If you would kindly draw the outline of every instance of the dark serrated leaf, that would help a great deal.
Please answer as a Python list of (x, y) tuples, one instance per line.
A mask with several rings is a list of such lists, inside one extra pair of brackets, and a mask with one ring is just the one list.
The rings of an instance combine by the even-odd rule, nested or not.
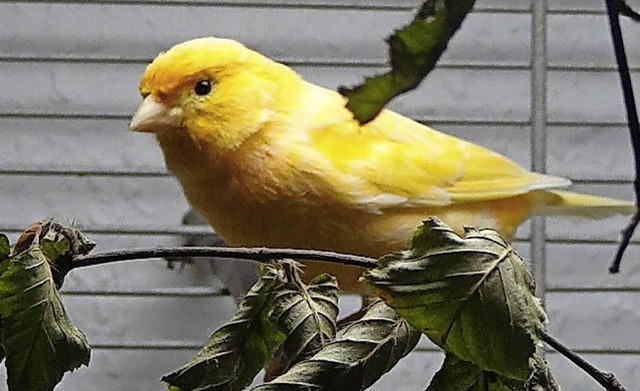
[(284, 354), (284, 367), (286, 368), (313, 355), (328, 343), (333, 340), (336, 334), (336, 320), (339, 311), (338, 302), (338, 286), (335, 278), (327, 274), (323, 274), (314, 278), (307, 287), (303, 283), (288, 282), (275, 293), (273, 301), (274, 305), (271, 315), (271, 319), (286, 336), (282, 347)]
[(69, 242), (64, 238), (54, 241), (41, 239), (36, 238), (24, 251), (0, 262), (0, 345), (6, 354), (7, 382), (10, 391), (34, 390), (43, 391), (52, 390), (67, 372), (89, 363), (90, 349), (84, 335), (69, 321), (55, 286), (50, 266), (51, 260), (69, 249)]
[(466, 361), (461, 360), (450, 354), (447, 354), (439, 371), (435, 374), (426, 390), (427, 391), (467, 391), (476, 390), (475, 386), (477, 385), (478, 381), (482, 376), (482, 369), (475, 365)]
[[(2, 261), (8, 258), (11, 252), (11, 249), (10, 242), (7, 236), (3, 234), (0, 234), (0, 261)], [(5, 354), (0, 344), (0, 363), (4, 362)], [(1, 320), (0, 318), (0, 330), (1, 328)]]
[(259, 279), (239, 305), (238, 309), (230, 321), (214, 332), (201, 350), (187, 363), (177, 370), (163, 377), (162, 380), (169, 384), (171, 390), (191, 391), (192, 390), (206, 391), (223, 390), (228, 391), (244, 389), (269, 360), (284, 338), (283, 334), (277, 330), (268, 317), (272, 307), (273, 293), (280, 283), (276, 270), (270, 266), (265, 269), (265, 274)]
[(525, 382), (507, 378), (492, 372), (484, 371), (477, 366), (469, 362), (461, 360), (451, 354), (447, 354), (440, 370), (435, 374), (426, 390), (427, 391), (526, 391)]
[(348, 99), (347, 108), (352, 111), (356, 120), (363, 124), (372, 120), (392, 98), (417, 87), (433, 68), (445, 50), (449, 41), (457, 31), (474, 4), (476, 0), (426, 0), (413, 21), (408, 25), (398, 30), (391, 36), (387, 38), (390, 54), (391, 70), (387, 73), (366, 79), (364, 83), (354, 87), (340, 87), (338, 91)]
[[(11, 248), (9, 240), (7, 236), (3, 234), (0, 234), (0, 261), (7, 259), (11, 251)], [(4, 361), (5, 355), (1, 345), (0, 346), (0, 363)], [(1, 320), (0, 318), (0, 330), (1, 328)]]
[(377, 290), (378, 294), (403, 317), (446, 351), (483, 369), (526, 382), (532, 371), (530, 360), (534, 353), (539, 331), (544, 329), (546, 316), (535, 295), (532, 275), (522, 260), (504, 240), (493, 230), (485, 229), (481, 230), (469, 229), (464, 240), (438, 219), (428, 219), (418, 231), (413, 239), (409, 250), (382, 258), (379, 262), (379, 267), (366, 273), (364, 279)]
[(11, 248), (9, 240), (7, 236), (3, 234), (0, 234), (0, 261), (4, 260), (4, 259), (8, 258), (9, 255), (11, 251)]
[(485, 371), (476, 365), (460, 359), (449, 353), (446, 356), (441, 368), (433, 377), (426, 391), (559, 391), (560, 389), (551, 375), (547, 362), (538, 355), (534, 356), (532, 364), (533, 371), (531, 377), (526, 381), (511, 379), (493, 372)]
[[(60, 289), (64, 281), (66, 274), (72, 269), (73, 257), (77, 255), (84, 255), (88, 253), (95, 247), (96, 243), (92, 241), (83, 233), (75, 227), (63, 225), (52, 220), (43, 220), (31, 224), (19, 237), (13, 247), (13, 254), (18, 253), (23, 251), (36, 241), (44, 245), (42, 249), (47, 257), (50, 265), (54, 280), (57, 289)], [(64, 251), (61, 251), (55, 247), (60, 246), (64, 239), (67, 244)]]
[(548, 362), (537, 354), (535, 354), (529, 365), (533, 368), (532, 374), (525, 384), (525, 390), (530, 391), (559, 391), (560, 387), (556, 382), (551, 372)]
[(378, 301), (371, 306), (363, 317), (346, 329), (342, 339), (331, 343), (307, 360), (297, 363), (284, 374), (271, 381), (252, 389), (256, 391), (295, 390), (339, 390), (344, 391), (363, 390), (371, 385), (394, 366), (415, 347), (421, 334), (401, 318), (390, 308), (382, 302)]

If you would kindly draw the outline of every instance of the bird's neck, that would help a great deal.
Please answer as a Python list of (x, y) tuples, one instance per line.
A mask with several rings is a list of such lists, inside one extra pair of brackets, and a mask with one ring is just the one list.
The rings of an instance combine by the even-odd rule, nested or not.
[(157, 140), (163, 152), (167, 168), (177, 177), (181, 180), (200, 180), (204, 177), (218, 177), (222, 178), (225, 156), (221, 152), (214, 149), (203, 140), (185, 131), (161, 133), (157, 135)]
[(239, 175), (246, 175), (251, 171), (253, 177), (259, 177), (255, 171), (267, 169), (260, 162), (264, 160), (264, 151), (270, 147), (264, 142), (255, 140), (256, 137), (260, 137), (259, 132), (250, 137), (242, 144), (241, 148), (227, 149), (219, 149), (209, 141), (184, 131), (170, 134), (158, 134), (157, 139), (163, 152), (167, 168), (182, 182), (197, 183), (208, 183), (208, 186), (213, 186), (221, 188), (227, 188), (231, 182), (236, 182)]

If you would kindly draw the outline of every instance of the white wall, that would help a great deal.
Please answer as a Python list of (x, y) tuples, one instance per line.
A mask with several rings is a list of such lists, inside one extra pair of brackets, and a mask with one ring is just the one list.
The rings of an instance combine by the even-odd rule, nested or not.
[[(386, 53), (382, 37), (411, 17), (418, 0), (310, 0), (160, 1), (96, 1), (0, 2), (0, 231), (15, 235), (32, 222), (48, 216), (77, 222), (99, 243), (96, 251), (143, 246), (170, 246), (183, 242), (180, 220), (188, 208), (174, 179), (166, 175), (160, 153), (151, 136), (129, 133), (126, 123), (139, 101), (137, 83), (147, 61), (176, 42), (204, 35), (231, 37), (292, 66), (311, 81), (333, 88), (383, 69)], [(479, 0), (476, 11), (468, 18), (439, 67), (419, 90), (393, 102), (394, 109), (444, 130), (494, 148), (526, 166), (545, 164), (549, 172), (574, 179), (578, 189), (632, 200), (632, 164), (618, 82), (613, 63), (606, 18), (600, 0), (549, 0), (549, 9), (543, 21), (547, 27), (547, 118), (532, 119), (532, 34), (541, 32), (533, 28), (530, 4), (524, 0)], [(66, 376), (59, 390), (161, 390), (160, 376), (182, 364), (218, 325), (233, 313), (233, 300), (219, 294), (220, 284), (212, 281), (209, 263), (169, 271), (160, 260), (97, 267), (73, 272), (66, 283), (64, 300), (74, 321), (87, 335), (94, 348), (91, 366)], [(546, 230), (546, 300), (551, 320), (550, 331), (598, 366), (615, 372), (628, 387), (640, 382), (640, 247), (633, 243), (619, 276), (605, 275), (624, 217), (602, 221), (548, 220)], [(375, 389), (422, 390), (442, 357), (426, 343), (381, 382)], [(598, 386), (556, 354), (549, 354), (558, 378), (566, 390), (598, 390)], [(624, 21), (634, 78), (638, 80), (640, 28)], [(532, 155), (530, 130), (546, 123), (546, 148)], [(529, 227), (520, 230), (518, 246), (522, 255), (529, 258)], [(354, 307), (357, 301), (350, 297), (346, 306)]]

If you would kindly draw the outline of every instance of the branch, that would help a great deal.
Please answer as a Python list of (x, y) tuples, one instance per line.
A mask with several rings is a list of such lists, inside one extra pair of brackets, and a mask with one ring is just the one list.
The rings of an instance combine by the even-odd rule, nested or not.
[[(294, 258), (330, 262), (351, 266), (370, 268), (377, 267), (376, 259), (361, 256), (324, 251), (295, 249), (249, 248), (209, 247), (183, 247), (181, 248), (145, 248), (113, 251), (94, 254), (77, 255), (70, 261), (58, 266), (65, 269), (63, 275), (71, 270), (84, 267), (122, 261), (151, 258), (196, 257), (216, 257), (225, 259), (238, 258), (263, 262), (268, 262), (274, 259)], [(543, 330), (541, 339), (573, 362), (609, 391), (625, 391), (624, 387), (620, 384), (613, 374), (600, 371), (566, 347)]]
[[(634, 154), (635, 172), (634, 188), (636, 196), (636, 206), (640, 206), (640, 126), (638, 120), (638, 116), (625, 48), (619, 18), (620, 14), (630, 17), (635, 20), (640, 21), (640, 16), (634, 11), (622, 0), (606, 0), (607, 11), (619, 74), (622, 87), (627, 116), (628, 125)], [(616, 255), (609, 269), (610, 273), (618, 273), (623, 255), (640, 220), (640, 216), (636, 212), (630, 222), (622, 232), (622, 238)]]
[(612, 373), (604, 372), (599, 370), (565, 346), (549, 334), (543, 331), (541, 336), (543, 341), (563, 355), (588, 374), (608, 391), (626, 391), (625, 389)]
[(629, 6), (628, 6), (624, 0), (617, 0), (618, 12), (622, 15), (626, 16), (637, 22), (640, 22), (640, 15)]
[[(629, 244), (632, 237), (637, 226), (640, 222), (640, 210), (637, 210), (634, 214), (629, 222), (625, 228), (621, 232), (621, 240), (611, 265), (609, 268), (609, 272), (612, 274), (618, 273), (620, 269), (620, 264), (623, 257), (625, 251)], [(636, 193), (638, 193), (638, 189), (636, 187)]]
[(122, 261), (149, 258), (200, 257), (239, 258), (265, 263), (275, 259), (293, 258), (330, 262), (344, 265), (368, 268), (377, 267), (376, 259), (361, 256), (314, 250), (290, 249), (256, 248), (203, 247), (183, 247), (181, 248), (145, 248), (113, 251), (93, 254), (75, 256), (72, 261), (65, 265), (70, 270), (82, 267), (90, 266)]

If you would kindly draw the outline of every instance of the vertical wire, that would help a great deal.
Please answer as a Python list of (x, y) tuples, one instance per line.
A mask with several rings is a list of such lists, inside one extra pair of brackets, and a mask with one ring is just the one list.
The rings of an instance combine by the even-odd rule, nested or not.
[[(532, 0), (531, 39), (531, 134), (530, 140), (532, 169), (538, 172), (546, 172), (547, 144), (547, 41), (547, 0)], [(546, 223), (544, 217), (534, 217), (531, 222), (531, 260), (533, 271), (537, 286), (537, 295), (544, 301), (546, 294)]]

